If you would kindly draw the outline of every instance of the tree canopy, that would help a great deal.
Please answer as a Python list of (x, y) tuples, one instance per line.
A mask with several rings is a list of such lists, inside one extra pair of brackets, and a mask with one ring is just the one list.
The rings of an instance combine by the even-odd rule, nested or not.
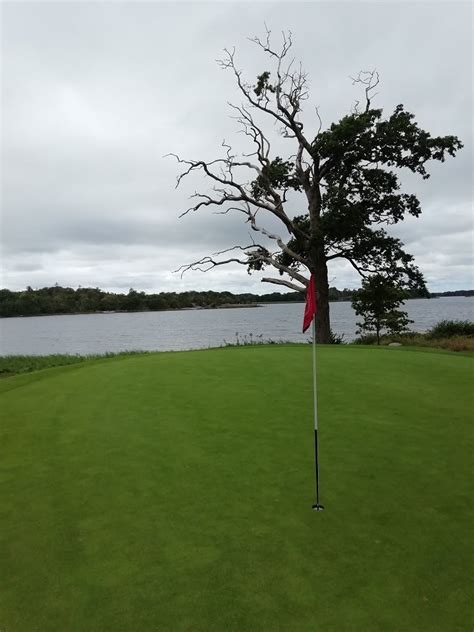
[[(221, 213), (240, 213), (260, 240), (245, 244), (234, 244), (215, 254), (182, 266), (182, 272), (192, 269), (206, 270), (230, 263), (245, 265), (249, 271), (273, 268), (279, 274), (261, 280), (305, 292), (309, 274), (314, 274), (318, 297), (316, 320), (317, 337), (320, 342), (330, 342), (328, 263), (337, 259), (347, 260), (363, 278), (376, 273), (406, 288), (423, 290), (426, 281), (400, 240), (389, 233), (389, 227), (401, 221), (408, 215), (418, 217), (422, 210), (415, 194), (401, 192), (399, 173), (406, 169), (425, 179), (429, 178), (427, 163), (433, 160), (444, 162), (462, 147), (461, 140), (452, 135), (434, 137), (418, 125), (414, 116), (400, 104), (387, 116), (372, 104), (374, 90), (380, 80), (377, 71), (361, 72), (352, 81), (363, 90), (365, 102), (356, 104), (346, 116), (324, 129), (317, 108), (312, 130), (307, 131), (302, 120), (303, 105), (308, 98), (307, 75), (289, 56), (292, 43), (291, 34), (283, 34), (281, 48), (274, 48), (268, 30), (264, 39), (256, 37), (252, 40), (272, 66), (248, 83), (237, 65), (235, 50), (227, 50), (220, 66), (233, 73), (242, 100), (242, 104), (231, 106), (240, 129), (249, 140), (250, 151), (239, 155), (227, 142), (223, 142), (224, 155), (211, 161), (190, 160), (174, 155), (184, 169), (178, 177), (178, 185), (193, 172), (203, 172), (208, 179), (211, 190), (195, 194), (195, 203), (181, 215), (216, 206)], [(277, 155), (270, 142), (272, 123), (276, 123), (289, 146), (286, 156)], [(299, 194), (298, 211), (293, 213), (289, 198)], [(276, 218), (281, 226), (279, 234), (269, 228)]]
[(361, 289), (354, 293), (352, 300), (352, 306), (356, 314), (363, 317), (362, 321), (357, 323), (358, 327), (357, 334), (375, 333), (379, 345), (381, 333), (396, 334), (408, 331), (408, 325), (414, 321), (409, 320), (406, 312), (399, 309), (406, 297), (406, 292), (394, 282), (388, 281), (382, 274), (375, 274), (363, 280)]

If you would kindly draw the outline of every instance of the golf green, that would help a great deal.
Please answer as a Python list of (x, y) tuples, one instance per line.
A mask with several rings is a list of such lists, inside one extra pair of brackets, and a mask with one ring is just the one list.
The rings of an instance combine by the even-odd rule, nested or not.
[(338, 346), (318, 348), (318, 371), (322, 512), (312, 512), (314, 481), (311, 345), (272, 345), (132, 356), (89, 362), (6, 378), (0, 382), (0, 628), (1, 632), (225, 631), (464, 631), (473, 629), (470, 582), (472, 574), (471, 428), (473, 357), (448, 353)]

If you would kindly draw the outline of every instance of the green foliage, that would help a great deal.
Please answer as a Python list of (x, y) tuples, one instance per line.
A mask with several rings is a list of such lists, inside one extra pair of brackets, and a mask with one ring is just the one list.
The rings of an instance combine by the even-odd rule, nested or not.
[(247, 253), (247, 269), (250, 274), (251, 270), (261, 271), (265, 266), (264, 260), (261, 257), (268, 257), (270, 254), (268, 250), (262, 247), (258, 247)]
[(449, 338), (455, 336), (474, 336), (474, 322), (458, 320), (442, 320), (426, 332), (426, 336), (433, 339), (442, 338)]
[[(455, 156), (457, 150), (464, 146), (456, 136), (433, 137), (416, 124), (414, 115), (406, 111), (400, 103), (386, 120), (382, 119), (383, 109), (370, 109), (361, 113), (355, 112), (342, 118), (338, 123), (333, 123), (328, 130), (319, 134), (313, 146), (321, 156), (332, 160), (331, 178), (335, 183), (337, 175), (343, 178), (342, 186), (346, 186), (350, 180), (360, 191), (362, 182), (370, 183), (370, 171), (382, 178), (382, 186), (373, 186), (370, 194), (377, 192), (383, 193), (386, 189), (395, 190), (398, 179), (395, 172), (389, 172), (384, 177), (377, 167), (377, 163), (388, 167), (405, 168), (419, 174), (425, 179), (429, 177), (425, 165), (430, 160), (438, 160), (444, 162), (446, 155)], [(363, 170), (361, 176), (354, 172), (354, 167), (363, 163), (369, 163), (373, 168)], [(416, 215), (418, 209), (414, 208)]]
[(267, 90), (272, 93), (275, 93), (275, 87), (269, 83), (270, 75), (270, 71), (266, 71), (257, 77), (257, 83), (254, 89), (255, 96), (259, 97), (265, 96)]
[(339, 334), (335, 333), (331, 328), (330, 333), (330, 339), (329, 344), (337, 345), (346, 344), (344, 340), (344, 334)]
[(355, 340), (351, 343), (353, 344), (360, 345), (368, 345), (379, 344), (379, 341), (376, 334), (371, 333), (367, 333), (361, 335), (354, 339)]
[[(352, 113), (318, 134), (312, 145), (313, 157), (320, 169), (320, 179), (323, 186), (317, 232), (312, 235), (309, 214), (292, 218), (293, 225), (302, 232), (289, 238), (288, 247), (302, 257), (311, 258), (312, 238), (325, 243), (327, 256), (333, 258), (341, 257), (352, 260), (363, 273), (396, 275), (396, 282), (406, 288), (427, 293), (423, 276), (415, 264), (413, 256), (405, 252), (403, 242), (389, 235), (385, 227), (400, 222), (408, 215), (419, 217), (422, 208), (415, 194), (400, 192), (399, 174), (401, 169), (407, 169), (420, 175), (425, 179), (429, 177), (426, 166), (430, 160), (444, 161), (447, 156), (454, 156), (463, 145), (456, 136), (433, 137), (417, 125), (412, 114), (406, 111), (402, 105), (398, 105), (392, 115), (384, 120), (381, 108)], [(302, 190), (304, 177), (295, 171), (296, 163), (277, 158), (267, 171), (251, 184), (252, 192), (257, 199), (266, 194), (270, 185), (279, 190)], [(302, 265), (287, 253), (283, 252), (278, 257), (280, 263), (291, 269), (298, 269)], [(261, 76), (263, 89), (270, 76)], [(309, 238), (303, 239), (301, 234), (306, 234)]]
[(416, 195), (400, 193), (399, 170), (405, 168), (427, 179), (426, 163), (430, 160), (445, 161), (445, 155), (453, 156), (463, 144), (454, 136), (432, 138), (430, 134), (418, 127), (412, 114), (405, 111), (402, 105), (398, 105), (389, 119), (382, 120), (382, 109), (370, 109), (365, 112), (348, 115), (319, 135), (315, 141), (314, 149), (320, 157), (327, 160), (326, 183), (322, 201), (321, 231), (324, 235), (326, 244), (334, 244), (335, 251), (339, 248), (363, 270), (388, 275), (396, 271), (399, 283), (403, 280), (408, 288), (424, 288), (424, 279), (414, 263), (414, 258), (405, 252), (401, 241), (390, 236), (382, 225), (391, 225), (400, 222), (407, 214), (417, 217), (422, 211)]
[(261, 198), (271, 194), (271, 189), (280, 190), (285, 190), (292, 189), (297, 191), (301, 190), (301, 185), (295, 175), (294, 171), (295, 165), (290, 161), (283, 161), (280, 157), (276, 157), (273, 161), (268, 164), (263, 166), (261, 172), (256, 179), (250, 184), (252, 196), (259, 201)]
[(364, 320), (357, 323), (358, 327), (357, 333), (375, 332), (377, 344), (380, 344), (380, 336), (383, 330), (390, 334), (399, 333), (407, 330), (407, 325), (411, 322), (408, 318), (406, 313), (398, 309), (405, 299), (405, 292), (391, 280), (382, 275), (378, 274), (365, 279), (362, 284), (362, 288), (355, 293), (352, 300), (352, 307), (358, 316), (362, 316)]

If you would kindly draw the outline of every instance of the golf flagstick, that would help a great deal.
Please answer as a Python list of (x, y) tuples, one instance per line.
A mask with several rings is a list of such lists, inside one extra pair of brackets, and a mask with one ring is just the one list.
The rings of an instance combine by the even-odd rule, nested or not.
[(323, 510), (324, 506), (320, 504), (319, 497), (319, 460), (318, 437), (318, 417), (317, 394), (317, 375), (316, 352), (316, 327), (315, 318), (313, 315), (313, 325), (312, 329), (313, 333), (312, 349), (313, 369), (313, 391), (314, 413), (314, 437), (315, 459), (315, 473), (316, 495), (316, 503), (312, 505), (312, 508), (317, 511)]
[(316, 354), (316, 322), (315, 318), (317, 310), (317, 293), (315, 283), (314, 274), (312, 273), (306, 289), (306, 298), (304, 315), (303, 320), (303, 333), (305, 333), (312, 323), (313, 338), (312, 343), (313, 373), (313, 390), (314, 412), (314, 436), (315, 458), (316, 490), (316, 503), (312, 505), (313, 509), (319, 511), (324, 509), (319, 500), (319, 464), (318, 441), (318, 417), (317, 394), (317, 377)]

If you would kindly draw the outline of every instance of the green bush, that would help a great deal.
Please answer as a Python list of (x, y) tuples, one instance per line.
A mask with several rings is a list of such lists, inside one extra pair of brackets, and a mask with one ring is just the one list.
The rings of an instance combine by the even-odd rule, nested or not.
[(427, 337), (436, 339), (439, 338), (449, 338), (455, 336), (474, 336), (474, 322), (457, 320), (442, 320), (426, 332)]
[(369, 345), (376, 344), (377, 344), (377, 335), (375, 334), (364, 334), (354, 339), (353, 344)]
[(344, 334), (339, 334), (335, 333), (331, 328), (330, 333), (330, 344), (338, 344), (336, 345), (342, 344), (346, 344), (345, 340), (344, 339)]

